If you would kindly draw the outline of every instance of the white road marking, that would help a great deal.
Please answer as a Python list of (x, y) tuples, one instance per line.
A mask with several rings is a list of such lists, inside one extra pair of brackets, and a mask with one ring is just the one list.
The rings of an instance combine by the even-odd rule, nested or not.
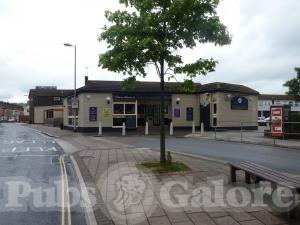
[(34, 144), (39, 143), (47, 144), (49, 143), (56, 144), (56, 141), (52, 139), (40, 140), (24, 140), (20, 139), (16, 140), (11, 140), (8, 138), (6, 139), (0, 139), (0, 144), (10, 145), (13, 144), (19, 144), (30, 143)]
[(58, 152), (59, 150), (55, 147), (15, 147), (11, 148), (8, 149), (6, 147), (5, 149), (1, 149), (3, 153), (13, 153), (30, 152)]
[(19, 157), (51, 157), (60, 156), (58, 154), (54, 155), (31, 155), (25, 154), (27, 155), (13, 155), (15, 156), (8, 155), (6, 156), (0, 155), (0, 158), (7, 158), (16, 157), (14, 158)]
[(57, 152), (58, 150), (54, 147), (50, 147), (52, 148), (47, 148), (49, 149), (45, 151), (52, 151)]

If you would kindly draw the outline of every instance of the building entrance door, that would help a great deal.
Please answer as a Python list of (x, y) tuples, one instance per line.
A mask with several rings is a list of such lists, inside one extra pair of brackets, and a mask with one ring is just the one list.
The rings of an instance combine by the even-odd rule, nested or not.
[(146, 118), (145, 122), (148, 121), (149, 126), (159, 126), (160, 124), (160, 105), (152, 104), (148, 104), (144, 106), (145, 108), (145, 118)]
[(200, 105), (200, 119), (201, 123), (205, 124), (204, 125), (204, 129), (206, 130), (210, 130), (210, 104), (206, 105)]
[(153, 105), (153, 126), (160, 126), (160, 114), (161, 116), (160, 111), (160, 105)]

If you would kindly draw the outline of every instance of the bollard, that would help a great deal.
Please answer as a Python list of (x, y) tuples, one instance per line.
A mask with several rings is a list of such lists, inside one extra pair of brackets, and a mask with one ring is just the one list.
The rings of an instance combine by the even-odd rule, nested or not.
[(125, 122), (123, 122), (122, 131), (122, 136), (126, 136), (126, 127)]
[(101, 138), (102, 134), (102, 124), (103, 123), (99, 122), (99, 129), (98, 136), (100, 136)]
[(196, 134), (195, 123), (193, 120), (192, 125), (192, 134), (195, 135)]
[(145, 129), (145, 135), (149, 135), (149, 127), (148, 122), (146, 122)]
[(173, 123), (172, 121), (170, 124), (170, 136), (173, 136), (174, 132)]
[(201, 137), (205, 136), (204, 135), (204, 123), (201, 123)]

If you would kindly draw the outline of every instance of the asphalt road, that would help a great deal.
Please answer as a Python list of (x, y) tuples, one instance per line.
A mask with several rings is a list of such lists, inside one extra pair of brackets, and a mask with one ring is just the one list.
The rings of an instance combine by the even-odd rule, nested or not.
[(55, 140), (40, 134), (28, 128), (15, 124), (0, 124), (0, 225), (53, 225), (76, 224), (85, 225), (85, 217), (82, 208), (77, 204), (69, 206), (71, 202), (75, 199), (73, 195), (67, 195), (67, 187), (72, 188), (78, 188), (73, 168), (68, 157), (64, 155), (62, 150)]
[[(279, 171), (300, 175), (300, 150), (284, 148), (257, 145), (236, 143), (192, 138), (171, 138), (166, 138), (166, 143), (167, 149), (179, 152), (204, 156), (229, 161), (249, 161), (275, 169)], [(129, 137), (109, 137), (109, 139), (138, 147), (144, 147), (158, 149), (159, 147), (159, 137), (156, 136), (142, 137), (127, 136)]]

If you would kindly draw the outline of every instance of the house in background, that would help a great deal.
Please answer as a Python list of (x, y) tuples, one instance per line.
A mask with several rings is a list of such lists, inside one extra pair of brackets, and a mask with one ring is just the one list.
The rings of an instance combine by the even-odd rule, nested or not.
[(30, 116), (29, 122), (33, 124), (44, 124), (52, 126), (58, 126), (63, 123), (63, 112), (64, 110), (63, 105), (63, 101), (64, 97), (68, 96), (73, 92), (70, 90), (65, 90), (57, 89), (57, 87), (45, 86), (38, 86), (34, 89), (31, 89), (29, 93), (29, 118)]
[[(146, 122), (152, 127), (160, 126), (160, 82), (138, 82), (134, 88), (127, 90), (122, 87), (122, 82), (118, 81), (99, 81), (89, 80), (86, 76), (85, 85), (81, 88), (77, 89), (78, 102), (75, 115), (73, 113), (72, 104), (73, 92), (64, 101), (64, 126), (73, 130), (74, 118), (76, 121), (78, 131), (96, 131), (101, 121), (104, 130), (108, 129), (121, 128), (124, 122), (128, 129), (135, 129), (145, 126)], [(217, 128), (240, 129), (241, 123), (245, 129), (257, 129), (258, 125), (257, 120), (257, 110), (258, 92), (250, 88), (241, 85), (222, 83), (213, 83), (203, 85), (196, 83), (194, 92), (185, 92), (180, 89), (180, 83), (176, 83), (166, 82), (165, 109), (164, 108), (165, 117), (165, 125), (173, 124), (174, 128), (190, 128), (193, 121), (198, 128), (202, 122), (207, 130)]]
[(19, 118), (24, 114), (24, 111), (23, 106), (18, 104), (5, 102), (0, 102), (0, 121), (14, 121), (19, 122)]
[(258, 105), (258, 117), (263, 117), (267, 118), (270, 117), (270, 107), (273, 105), (290, 105), (291, 107), (291, 111), (300, 113), (300, 101), (295, 99), (295, 97), (286, 95), (277, 95), (267, 94), (263, 94), (259, 96)]

